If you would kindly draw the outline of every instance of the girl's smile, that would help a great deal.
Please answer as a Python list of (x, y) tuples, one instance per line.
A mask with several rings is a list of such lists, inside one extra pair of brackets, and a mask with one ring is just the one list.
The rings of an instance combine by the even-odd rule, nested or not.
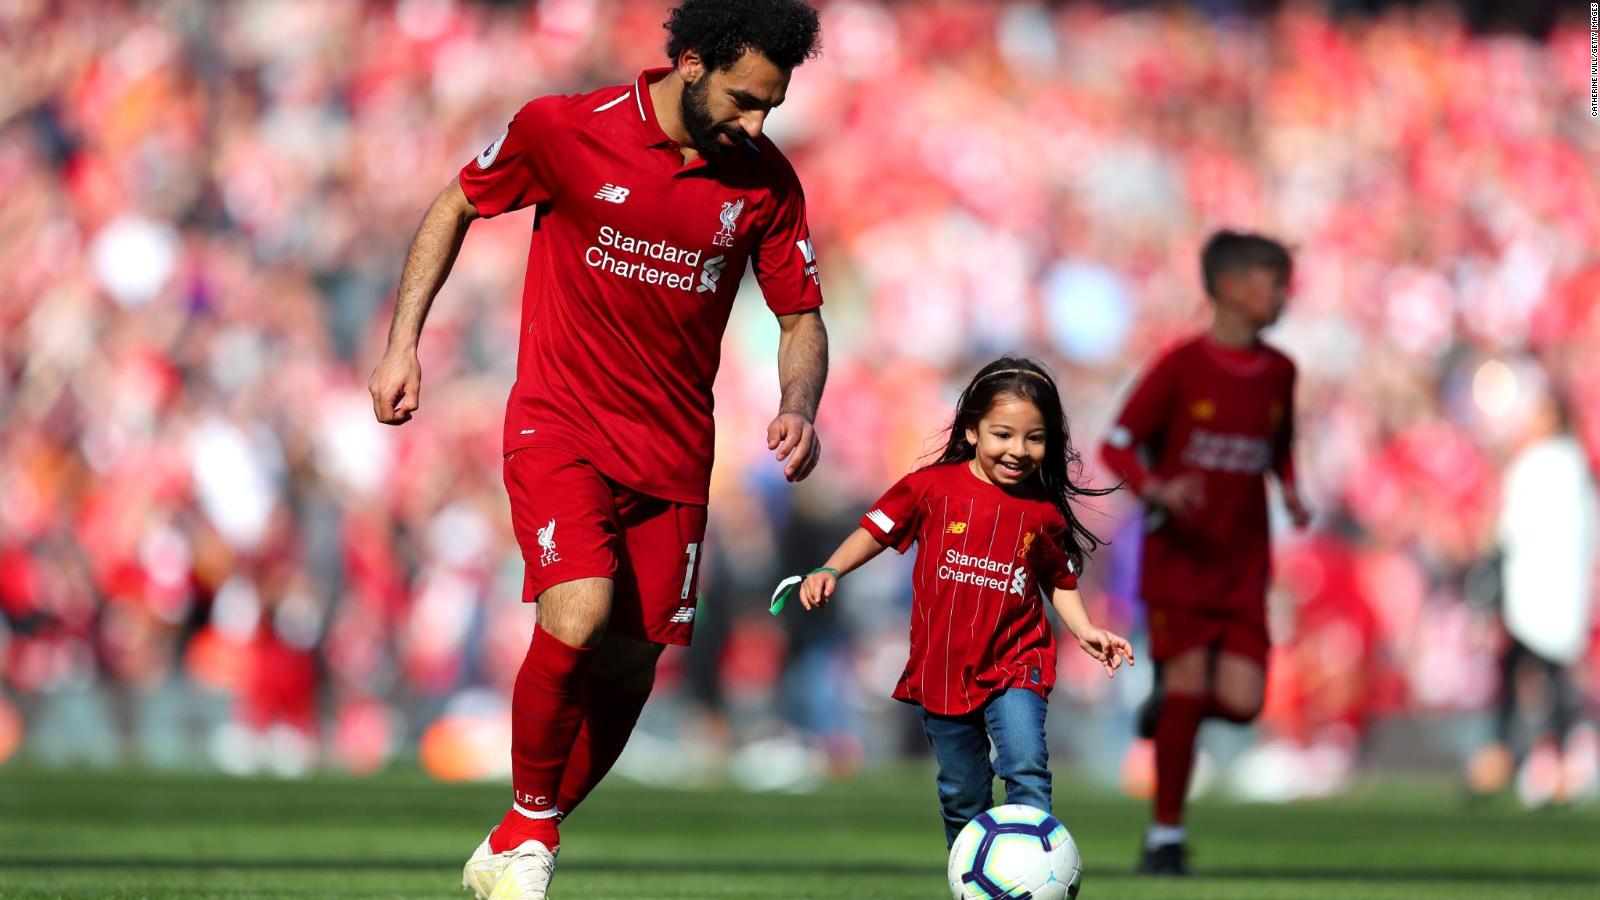
[(996, 396), (994, 403), (974, 428), (967, 429), (966, 439), (977, 449), (971, 465), (974, 473), (985, 480), (1002, 487), (1014, 487), (1035, 474), (1044, 457), (1046, 450), (1046, 430), (1043, 414), (1033, 402), (1011, 395)]

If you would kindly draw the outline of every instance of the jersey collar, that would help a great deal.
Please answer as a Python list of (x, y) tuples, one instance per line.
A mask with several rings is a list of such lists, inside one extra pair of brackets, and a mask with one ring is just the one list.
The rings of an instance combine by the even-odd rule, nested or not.
[(649, 92), (650, 85), (661, 80), (673, 71), (672, 67), (646, 68), (641, 72), (634, 85), (634, 105), (639, 117), (641, 138), (645, 147), (652, 148), (668, 146), (676, 146), (676, 142), (667, 136), (658, 121)]
[[(673, 66), (649, 68), (642, 71), (634, 84), (633, 97), (639, 118), (641, 139), (645, 147), (651, 149), (668, 148), (677, 153), (679, 145), (665, 133), (658, 121), (649, 90), (649, 86), (659, 81), (673, 71)], [(713, 166), (712, 160), (702, 155), (681, 166), (674, 177), (693, 173)], [(754, 150), (755, 144), (750, 141), (750, 147)]]
[(1218, 341), (1207, 331), (1202, 336), (1202, 346), (1216, 363), (1225, 370), (1235, 375), (1248, 376), (1257, 374), (1267, 366), (1269, 359), (1259, 341), (1251, 347), (1240, 348), (1225, 346)]

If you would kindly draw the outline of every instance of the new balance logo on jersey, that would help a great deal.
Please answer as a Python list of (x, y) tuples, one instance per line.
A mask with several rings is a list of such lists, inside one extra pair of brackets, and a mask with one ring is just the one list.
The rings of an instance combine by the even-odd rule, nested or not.
[(878, 509), (872, 509), (866, 515), (867, 518), (885, 532), (892, 532), (895, 526), (894, 520)]
[(671, 623), (692, 623), (695, 615), (695, 607), (680, 607), (673, 615), (670, 620)]
[(967, 529), (967, 522), (950, 522), (947, 527), (946, 534), (964, 534)]
[(726, 263), (725, 257), (721, 255), (707, 259), (703, 266), (697, 292), (715, 292), (718, 288), (718, 283)]
[(557, 551), (554, 534), (556, 525), (556, 521), (553, 517), (547, 525), (537, 530), (537, 541), (542, 550), (540, 561), (541, 567), (560, 561), (561, 557)]
[(624, 203), (630, 194), (630, 189), (607, 183), (595, 193), (594, 198), (604, 200), (611, 203), (618, 204)]

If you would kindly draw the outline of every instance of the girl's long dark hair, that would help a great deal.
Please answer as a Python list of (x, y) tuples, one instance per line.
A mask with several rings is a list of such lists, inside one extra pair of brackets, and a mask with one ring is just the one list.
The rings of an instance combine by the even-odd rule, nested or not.
[(1057, 387), (1047, 370), (1031, 359), (1005, 356), (991, 362), (978, 372), (961, 394), (943, 454), (932, 465), (969, 461), (976, 457), (976, 448), (965, 436), (969, 428), (975, 430), (999, 397), (1015, 397), (1027, 400), (1038, 408), (1045, 420), (1046, 450), (1036, 475), (1049, 499), (1061, 513), (1068, 526), (1064, 539), (1064, 548), (1076, 572), (1084, 571), (1085, 557), (1105, 542), (1084, 525), (1075, 513), (1074, 498), (1111, 494), (1118, 488), (1093, 488), (1082, 485), (1082, 458), (1071, 444), (1069, 424), (1063, 411)]

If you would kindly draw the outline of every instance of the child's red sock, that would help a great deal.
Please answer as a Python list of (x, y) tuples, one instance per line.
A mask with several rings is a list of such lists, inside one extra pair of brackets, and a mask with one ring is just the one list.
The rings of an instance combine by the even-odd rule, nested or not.
[(582, 719), (577, 694), (596, 649), (570, 646), (537, 628), (516, 679), (512, 701), (512, 772), (514, 803), (490, 838), (491, 850), (498, 853), (535, 839), (554, 849), (558, 842), (558, 823), (563, 812), (556, 802), (566, 761), (571, 752)]
[(1156, 789), (1155, 822), (1165, 825), (1182, 824), (1185, 799), (1188, 789), (1197, 733), (1210, 703), (1206, 697), (1169, 693), (1163, 698), (1155, 732), (1156, 762)]
[(615, 682), (590, 675), (581, 701), (583, 709), (582, 726), (567, 760), (558, 797), (558, 806), (564, 816), (576, 808), (602, 780), (620, 756), (650, 695), (650, 691), (629, 690)]

